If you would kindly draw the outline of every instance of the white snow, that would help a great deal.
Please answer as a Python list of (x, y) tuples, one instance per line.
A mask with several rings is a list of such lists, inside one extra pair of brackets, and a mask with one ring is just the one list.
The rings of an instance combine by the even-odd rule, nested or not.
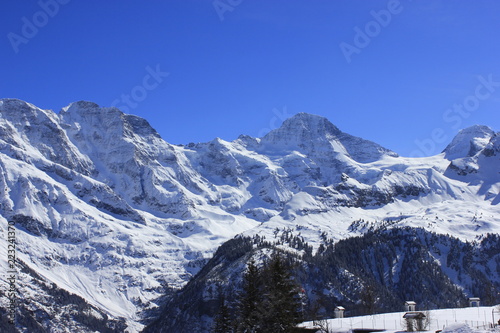
[[(125, 317), (133, 332), (139, 329), (140, 311), (156, 306), (153, 301), (165, 291), (164, 286), (180, 288), (198, 271), (219, 245), (238, 234), (266, 236), (271, 241), (274, 229), (293, 228), (317, 249), (323, 232), (335, 240), (361, 234), (385, 222), (392, 227), (421, 227), (440, 234), (450, 234), (465, 240), (479, 239), (485, 233), (500, 233), (500, 189), (499, 156), (482, 154), (485, 149), (498, 150), (498, 138), (489, 128), (477, 127), (462, 131), (443, 154), (424, 158), (404, 158), (372, 142), (343, 133), (325, 118), (306, 114), (299, 114), (284, 122), (283, 126), (258, 139), (243, 136), (232, 142), (216, 139), (206, 143), (175, 146), (164, 141), (146, 121), (138, 117), (124, 114), (116, 108), (101, 108), (90, 102), (74, 102), (57, 114), (22, 101), (3, 98), (0, 102), (0, 232), (5, 232), (7, 219), (22, 215), (33, 219), (29, 228), (17, 226), (18, 249), (19, 257), (42, 276), (61, 287), (81, 296), (114, 317)], [(459, 175), (450, 163), (459, 168), (475, 169), (474, 173)], [(6, 265), (5, 256), (1, 256), (0, 263)], [(355, 229), (352, 222), (362, 220)]]
[[(430, 319), (427, 331), (433, 332), (437, 330), (442, 330), (442, 332), (453, 333), (491, 332), (492, 324), (497, 324), (500, 317), (500, 310), (498, 306), (493, 307), (474, 307), (450, 309), (444, 309), (424, 311), (417, 309), (425, 314)], [(344, 332), (355, 328), (368, 329), (384, 329), (387, 333), (405, 331), (405, 325), (403, 315), (407, 312), (397, 312), (354, 317), (350, 317), (330, 319), (326, 320), (322, 325), (328, 325), (330, 332)], [(306, 322), (300, 325), (302, 327), (311, 328), (318, 327), (312, 322)], [(500, 328), (497, 325), (496, 332), (500, 332)]]

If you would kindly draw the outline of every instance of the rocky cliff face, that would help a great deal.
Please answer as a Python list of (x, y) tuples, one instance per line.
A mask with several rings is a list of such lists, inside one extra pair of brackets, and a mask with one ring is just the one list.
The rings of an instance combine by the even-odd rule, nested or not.
[[(159, 297), (172, 288), (180, 288), (203, 266), (220, 244), (240, 233), (272, 236), (276, 228), (290, 227), (299, 230), (306, 241), (315, 244), (323, 232), (336, 240), (362, 234), (376, 224), (397, 221), (400, 226), (421, 227), (436, 233), (453, 233), (462, 238), (473, 238), (487, 232), (499, 233), (499, 135), (487, 127), (479, 126), (462, 130), (441, 155), (417, 159), (405, 158), (372, 142), (344, 133), (323, 117), (302, 113), (294, 116), (262, 138), (243, 136), (232, 142), (216, 139), (210, 142), (175, 146), (165, 142), (145, 119), (125, 114), (115, 108), (102, 108), (91, 102), (76, 102), (56, 113), (19, 100), (3, 99), (0, 104), (0, 231), (6, 231), (8, 220), (16, 223), (19, 258), (45, 280), (82, 298), (114, 319), (124, 317), (132, 332), (139, 330), (145, 311), (156, 308)], [(1, 252), (7, 248), (3, 238)], [(28, 299), (34, 296), (21, 294)]]

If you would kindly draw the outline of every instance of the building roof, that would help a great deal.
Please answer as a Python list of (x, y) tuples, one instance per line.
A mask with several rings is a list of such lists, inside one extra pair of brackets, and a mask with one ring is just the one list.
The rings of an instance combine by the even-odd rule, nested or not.
[(416, 302), (412, 301), (406, 301), (405, 304), (410, 305), (416, 305)]
[(407, 312), (403, 317), (403, 318), (408, 319), (422, 319), (426, 317), (424, 313), (420, 312)]

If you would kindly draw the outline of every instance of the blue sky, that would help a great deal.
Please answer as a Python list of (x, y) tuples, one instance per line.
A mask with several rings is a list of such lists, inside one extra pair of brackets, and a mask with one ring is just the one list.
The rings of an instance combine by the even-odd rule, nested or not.
[(88, 100), (103, 106), (115, 105), (127, 112), (146, 118), (169, 143), (205, 142), (217, 137), (230, 141), (242, 134), (259, 136), (280, 125), (283, 119), (301, 111), (325, 116), (343, 131), (374, 141), (403, 155), (417, 156), (439, 153), (459, 129), (475, 124), (484, 124), (500, 131), (500, 87), (500, 2), (495, 0), (457, 1), (399, 0), (370, 1), (336, 0), (231, 0), (121, 1), (71, 0), (3, 1), (0, 22), (1, 64), (0, 97), (20, 98), (43, 108), (57, 111), (73, 101)]

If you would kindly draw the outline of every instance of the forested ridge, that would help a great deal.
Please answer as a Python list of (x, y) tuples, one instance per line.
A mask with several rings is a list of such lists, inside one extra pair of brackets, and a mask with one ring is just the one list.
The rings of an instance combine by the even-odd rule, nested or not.
[(254, 270), (266, 271), (276, 257), (280, 258), (287, 270), (287, 278), (295, 286), (294, 295), (301, 319), (308, 320), (332, 317), (335, 306), (342, 305), (349, 316), (402, 310), (405, 300), (414, 300), (420, 309), (430, 309), (466, 306), (468, 297), (481, 297), (483, 304), (488, 305), (500, 302), (500, 237), (495, 234), (488, 234), (472, 242), (464, 242), (449, 235), (440, 235), (417, 228), (388, 228), (384, 227), (359, 236), (335, 242), (323, 235), (321, 243), (314, 248), (304, 240), (300, 233), (290, 228), (275, 231), (274, 238), (268, 240), (260, 236), (235, 238), (222, 245), (204, 268), (182, 289), (167, 302), (160, 317), (145, 330), (149, 332), (158, 331), (201, 332), (213, 330), (216, 326), (213, 318), (220, 318), (222, 305), (226, 316), (232, 320), (244, 320), (241, 310), (242, 294), (248, 286), (248, 275)]

